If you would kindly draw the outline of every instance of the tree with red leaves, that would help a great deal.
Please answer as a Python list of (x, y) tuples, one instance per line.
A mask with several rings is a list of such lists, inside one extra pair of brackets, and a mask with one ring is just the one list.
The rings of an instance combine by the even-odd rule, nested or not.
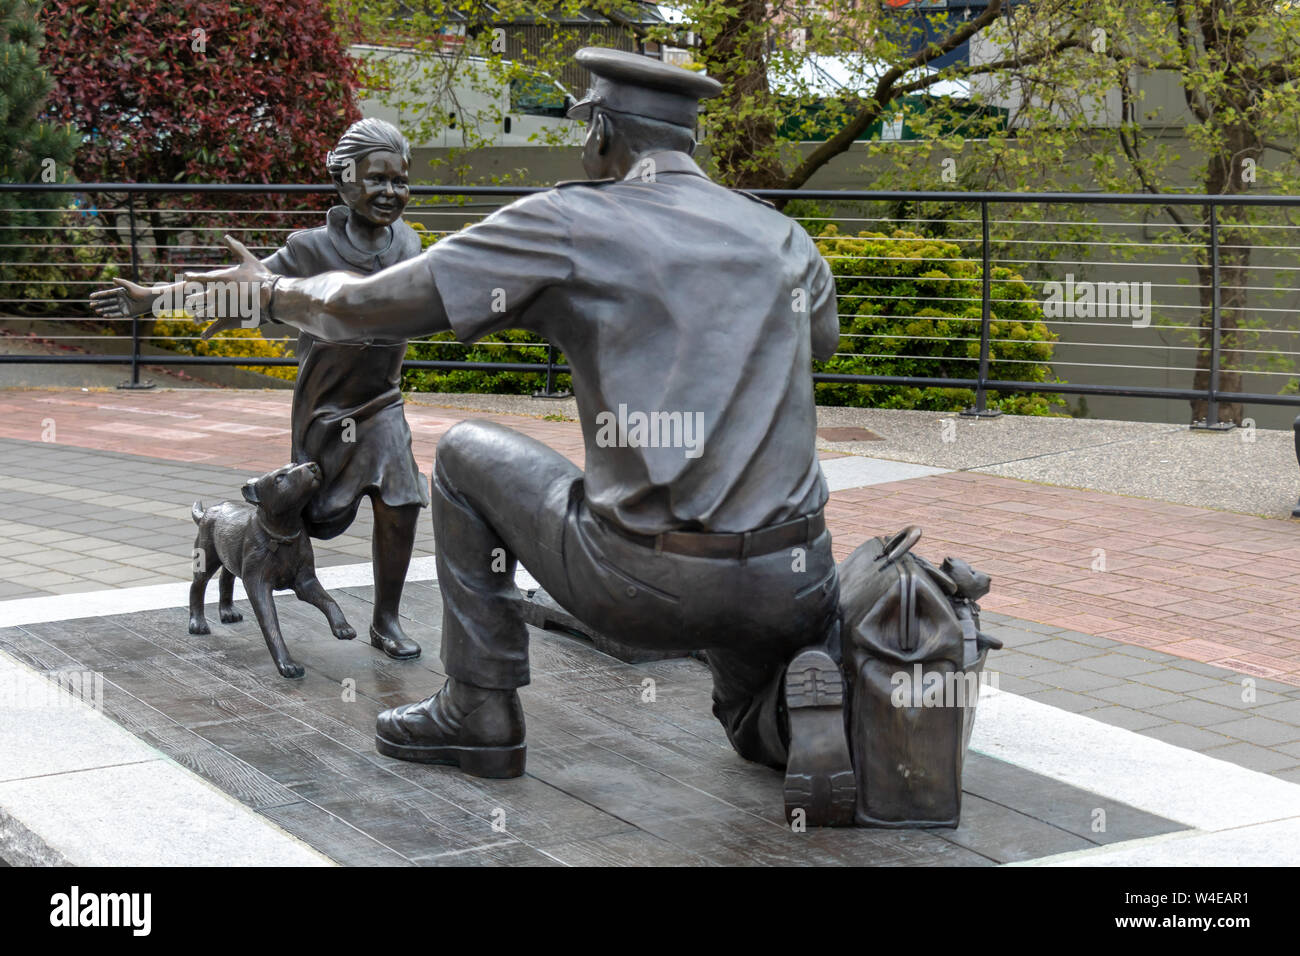
[[(170, 183), (288, 183), (325, 181), (325, 156), (347, 126), (360, 117), (354, 93), (360, 78), (358, 63), (347, 53), (347, 38), (357, 34), (356, 24), (336, 18), (320, 0), (260, 0), (256, 3), (195, 0), (46, 0), (40, 12), (47, 38), (40, 57), (54, 83), (45, 116), (70, 125), (84, 137), (72, 164), (79, 181)], [(132, 221), (143, 281), (164, 280), (179, 270), (223, 259), (217, 237), (233, 229), (251, 246), (276, 248), (289, 230), (315, 224), (334, 198), (328, 194), (223, 193), (218, 203), (205, 194), (152, 194), (147, 198), (101, 193), (96, 196), (97, 241), (120, 246)], [(273, 215), (231, 218), (230, 210), (280, 210)], [(133, 220), (124, 213), (129, 203), (135, 211)]]
[(47, 37), (41, 58), (55, 85), (47, 111), (52, 119), (68, 122), (86, 136), (73, 165), (81, 181), (190, 182), (311, 182), (321, 180), (324, 155), (349, 123), (360, 117), (353, 98), (359, 69), (347, 52), (345, 36), (327, 6), (315, 0), (259, 0), (255, 3), (190, 0), (47, 0), (41, 11)]

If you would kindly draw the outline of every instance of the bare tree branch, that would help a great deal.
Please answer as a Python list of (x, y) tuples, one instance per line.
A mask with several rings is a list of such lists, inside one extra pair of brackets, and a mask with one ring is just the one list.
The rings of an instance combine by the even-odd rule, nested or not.
[[(1140, 135), (1137, 124), (1132, 92), (1126, 72), (1122, 68), (1119, 72), (1119, 82), (1121, 101), (1121, 122), (1117, 129), (1117, 134), (1122, 150), (1145, 192), (1156, 195), (1162, 192), (1153, 181), (1145, 164), (1140, 156)], [(1185, 237), (1191, 239), (1195, 238), (1195, 231), (1173, 205), (1165, 204), (1161, 207)], [(1127, 129), (1133, 129), (1133, 134), (1131, 139)]]
[(954, 50), (990, 24), (998, 17), (1002, 9), (1002, 0), (991, 0), (985, 11), (954, 31), (941, 41), (929, 45), (904, 61), (890, 68), (878, 80), (875, 91), (861, 110), (840, 130), (821, 144), (790, 173), (785, 184), (785, 188), (799, 188), (832, 158), (848, 150), (856, 140), (897, 96), (893, 86), (905, 75)]
[[(1192, 71), (1196, 52), (1196, 44), (1188, 23), (1186, 4), (1187, 0), (1175, 0), (1175, 11), (1182, 61), (1179, 71), (1185, 76)], [(1209, 122), (1210, 116), (1209, 111), (1196, 95), (1190, 83), (1184, 82), (1182, 86), (1185, 100), (1190, 111), (1203, 123)]]

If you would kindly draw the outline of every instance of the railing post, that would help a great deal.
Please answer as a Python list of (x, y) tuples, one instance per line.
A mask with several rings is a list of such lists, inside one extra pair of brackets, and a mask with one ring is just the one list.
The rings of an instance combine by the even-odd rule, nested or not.
[[(140, 347), (140, 315), (133, 315), (131, 321), (132, 334), (131, 357), (131, 376), (129, 380), (116, 386), (122, 389), (147, 389), (155, 387), (153, 382), (141, 382), (139, 377)], [(128, 189), (128, 220), (130, 239), (132, 281), (138, 284), (140, 280), (140, 266), (134, 205), (134, 193)]]
[(975, 406), (960, 412), (961, 417), (994, 418), (1002, 414), (1000, 410), (987, 409), (986, 385), (989, 375), (991, 311), (991, 250), (988, 200), (980, 200), (982, 234), (981, 257), (982, 265), (980, 354)]
[(561, 399), (571, 397), (572, 392), (557, 392), (554, 388), (556, 371), (555, 370), (556, 348), (548, 342), (547, 364), (545, 384), (544, 390), (534, 392), (532, 398)]
[(1209, 224), (1212, 294), (1210, 366), (1208, 375), (1206, 416), (1204, 420), (1192, 424), (1192, 429), (1226, 431), (1236, 427), (1232, 422), (1219, 422), (1218, 395), (1219, 385), (1221, 334), (1221, 287), (1217, 205), (1212, 198), (1209, 204)]

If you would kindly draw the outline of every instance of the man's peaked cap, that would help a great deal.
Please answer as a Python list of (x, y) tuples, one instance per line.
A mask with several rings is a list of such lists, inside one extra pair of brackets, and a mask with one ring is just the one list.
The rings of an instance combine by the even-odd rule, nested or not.
[(717, 80), (640, 54), (604, 48), (588, 47), (578, 50), (574, 59), (593, 75), (593, 84), (583, 99), (568, 111), (570, 117), (585, 121), (590, 118), (593, 107), (641, 116), (693, 129), (696, 124), (699, 100), (716, 96), (723, 88)]

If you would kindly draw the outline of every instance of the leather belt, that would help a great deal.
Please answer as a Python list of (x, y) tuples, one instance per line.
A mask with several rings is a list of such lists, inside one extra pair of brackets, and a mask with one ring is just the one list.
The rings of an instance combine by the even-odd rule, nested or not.
[(655, 535), (642, 535), (624, 530), (602, 519), (600, 524), (614, 533), (633, 542), (655, 550), (696, 557), (744, 559), (748, 557), (768, 554), (788, 548), (811, 543), (825, 531), (824, 509), (820, 509), (814, 514), (743, 533), (670, 531)]

